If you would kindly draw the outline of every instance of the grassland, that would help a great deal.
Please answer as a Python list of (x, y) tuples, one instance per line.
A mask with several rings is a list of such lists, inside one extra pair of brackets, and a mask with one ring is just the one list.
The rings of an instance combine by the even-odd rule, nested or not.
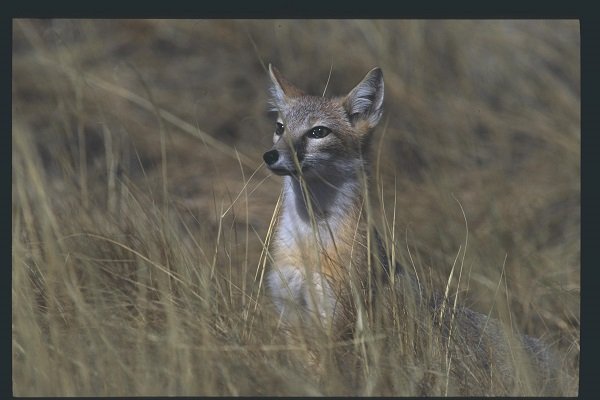
[[(513, 21), (191, 20), (15, 20), (13, 29), (12, 90), (12, 214), (13, 392), (17, 396), (106, 395), (442, 395), (462, 392), (460, 386), (449, 380), (448, 367), (433, 340), (419, 338), (412, 330), (400, 329), (393, 315), (389, 326), (366, 326), (360, 338), (349, 343), (324, 343), (334, 360), (319, 377), (302, 363), (304, 348), (287, 345), (265, 289), (264, 274), (269, 265), (265, 242), (280, 189), (280, 178), (268, 174), (260, 155), (270, 147), (274, 119), (267, 112), (267, 63), (274, 63), (291, 81), (313, 93), (344, 94), (372, 67), (381, 66), (385, 77), (385, 114), (374, 138), (372, 191), (379, 200), (375, 209), (386, 222), (396, 258), (413, 267), (430, 288), (450, 288), (464, 305), (503, 320), (511, 329), (539, 337), (555, 349), (566, 377), (563, 391), (574, 396), (578, 389), (580, 277), (580, 75), (579, 24), (575, 21)], [(494, 388), (481, 381), (482, 392), (495, 394)], [(462, 274), (450, 273), (459, 259)]]

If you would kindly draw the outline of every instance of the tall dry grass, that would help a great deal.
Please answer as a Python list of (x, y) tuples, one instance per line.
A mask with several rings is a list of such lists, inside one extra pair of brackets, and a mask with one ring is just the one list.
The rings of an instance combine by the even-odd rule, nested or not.
[[(274, 121), (266, 114), (267, 62), (272, 62), (291, 80), (314, 94), (332, 94), (345, 94), (373, 65), (383, 68), (386, 84), (385, 115), (373, 143), (373, 203), (394, 258), (416, 270), (426, 287), (456, 294), (461, 304), (503, 320), (510, 329), (539, 337), (554, 348), (565, 375), (564, 394), (577, 394), (579, 347), (580, 189), (580, 78), (579, 27), (577, 21), (313, 21), (23, 20), (13, 21), (12, 184), (13, 391), (15, 395), (289, 395), (293, 394), (436, 395), (464, 393), (460, 379), (451, 376), (446, 354), (417, 308), (402, 311), (388, 302), (386, 312), (365, 323), (359, 336), (342, 343), (321, 341), (327, 371), (317, 375), (303, 364), (305, 347), (287, 345), (262, 280), (270, 262), (266, 242), (281, 183), (262, 167), (261, 155), (269, 146)], [(502, 392), (476, 370), (472, 371), (484, 394)], [(526, 384), (511, 389), (508, 394), (529, 394)]]

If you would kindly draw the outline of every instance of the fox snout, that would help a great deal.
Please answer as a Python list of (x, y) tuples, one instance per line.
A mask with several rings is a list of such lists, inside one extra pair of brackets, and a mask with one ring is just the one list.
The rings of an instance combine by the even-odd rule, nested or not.
[(271, 149), (263, 154), (263, 158), (267, 166), (271, 171), (277, 175), (291, 175), (295, 172), (295, 168), (293, 164), (285, 154), (280, 151), (276, 149)]

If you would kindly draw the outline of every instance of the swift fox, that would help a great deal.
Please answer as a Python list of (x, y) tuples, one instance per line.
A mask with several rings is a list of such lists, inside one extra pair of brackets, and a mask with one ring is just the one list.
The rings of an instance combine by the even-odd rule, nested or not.
[(439, 336), (461, 351), (464, 357), (475, 360), (486, 369), (494, 368), (510, 382), (510, 360), (514, 361), (513, 346), (522, 349), (540, 372), (544, 386), (553, 362), (549, 353), (539, 340), (521, 335), (513, 342), (499, 322), (466, 308), (451, 308), (443, 297), (435, 294), (426, 300), (417, 282), (399, 265), (389, 267), (379, 236), (367, 219), (365, 210), (369, 144), (373, 129), (381, 118), (383, 110), (384, 84), (382, 69), (374, 68), (345, 96), (330, 98), (307, 95), (284, 78), (277, 69), (269, 65), (272, 110), (278, 113), (272, 148), (263, 155), (267, 167), (274, 173), (283, 177), (283, 196), (272, 242), (273, 267), (267, 278), (272, 297), (284, 323), (289, 327), (299, 327), (308, 332), (316, 323), (335, 335), (351, 332), (356, 323), (357, 292), (366, 299), (378, 284), (389, 282), (408, 283), (433, 320), (441, 327)]
[(371, 131), (381, 118), (384, 90), (383, 75), (379, 68), (372, 69), (346, 97), (333, 99), (306, 95), (280, 75), (277, 69), (270, 66), (269, 70), (272, 81), (272, 108), (279, 113), (273, 138), (273, 148), (265, 153), (263, 157), (269, 169), (276, 174), (283, 176), (283, 201), (272, 248), (274, 268), (268, 277), (268, 282), (277, 306), (288, 323), (313, 320), (337, 331), (352, 322), (346, 290), (348, 275), (360, 271), (367, 263), (367, 225), (362, 215), (365, 156)]

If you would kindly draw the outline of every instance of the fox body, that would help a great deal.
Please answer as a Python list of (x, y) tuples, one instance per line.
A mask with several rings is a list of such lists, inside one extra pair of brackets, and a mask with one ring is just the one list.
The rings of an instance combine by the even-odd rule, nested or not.
[(263, 156), (270, 170), (283, 177), (283, 202), (274, 237), (273, 248), (274, 267), (267, 279), (276, 304), (286, 321), (315, 320), (327, 326), (342, 325), (350, 313), (348, 293), (343, 292), (349, 275), (359, 271), (367, 263), (368, 251), (366, 244), (367, 227), (362, 215), (365, 165), (370, 133), (381, 117), (384, 87), (382, 71), (378, 68), (371, 70), (359, 84), (345, 97), (329, 98), (306, 95), (282, 77), (276, 69), (270, 67), (273, 109), (279, 114), (273, 139), (273, 148)]
[[(273, 267), (267, 278), (272, 296), (285, 324), (305, 328), (311, 323), (317, 323), (337, 334), (351, 331), (357, 317), (353, 296), (349, 293), (348, 282), (354, 282), (357, 290), (365, 294), (372, 289), (369, 277), (379, 270), (389, 273), (377, 233), (369, 227), (364, 212), (368, 151), (371, 132), (381, 118), (384, 92), (383, 74), (379, 68), (372, 69), (345, 97), (329, 98), (307, 95), (282, 77), (276, 69), (269, 66), (273, 110), (278, 113), (272, 148), (262, 156), (272, 173), (283, 176), (283, 198), (272, 242)], [(447, 300), (434, 293), (431, 299), (424, 302), (427, 311), (441, 328), (439, 332), (443, 341), (452, 340), (457, 350), (454, 356), (477, 360), (486, 370), (494, 367), (506, 382), (512, 382), (511, 343), (522, 349), (540, 372), (542, 392), (553, 391), (548, 381), (553, 379), (557, 371), (556, 362), (541, 341), (527, 336), (519, 336), (513, 342), (500, 322), (466, 308), (455, 308), (441, 318), (434, 317), (451, 308)], [(422, 293), (415, 280), (396, 265), (395, 271), (402, 276), (397, 282), (406, 282), (421, 303)]]

